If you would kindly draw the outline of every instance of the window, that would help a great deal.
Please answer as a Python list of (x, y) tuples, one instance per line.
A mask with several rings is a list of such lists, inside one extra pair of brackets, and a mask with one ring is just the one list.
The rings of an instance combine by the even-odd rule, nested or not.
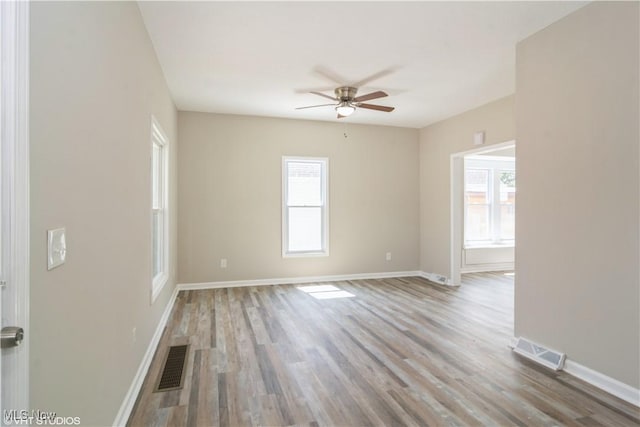
[(513, 245), (515, 236), (515, 162), (513, 158), (506, 158), (482, 156), (465, 157), (465, 222), (464, 233), (465, 247), (476, 247), (496, 245)]
[(151, 220), (152, 226), (152, 300), (153, 302), (168, 280), (168, 246), (169, 240), (168, 229), (168, 140), (156, 120), (152, 117), (151, 138), (151, 205), (152, 216)]
[(327, 180), (328, 158), (309, 158), (283, 157), (283, 217), (282, 221), (283, 243), (283, 257), (300, 256), (317, 256), (328, 255), (328, 239)]

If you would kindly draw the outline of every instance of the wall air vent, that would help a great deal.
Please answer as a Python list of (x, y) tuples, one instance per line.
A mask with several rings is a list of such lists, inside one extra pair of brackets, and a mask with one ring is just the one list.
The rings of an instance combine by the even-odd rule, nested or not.
[(444, 276), (438, 274), (426, 272), (421, 272), (420, 276), (432, 282), (447, 286), (457, 286), (459, 285), (453, 283), (451, 280)]
[(523, 337), (519, 337), (512, 346), (514, 352), (542, 365), (557, 371), (561, 370), (563, 368), (566, 356), (565, 354), (546, 348), (531, 341)]

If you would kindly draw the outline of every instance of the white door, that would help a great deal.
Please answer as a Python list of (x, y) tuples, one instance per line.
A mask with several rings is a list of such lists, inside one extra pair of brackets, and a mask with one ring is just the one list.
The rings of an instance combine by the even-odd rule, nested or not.
[[(27, 416), (31, 416), (28, 399), (28, 337), (29, 277), (28, 150), (28, 67), (29, 3), (25, 1), (0, 1), (0, 198), (0, 325), (2, 332), (0, 366), (0, 408), (2, 425), (24, 424)], [(18, 346), (16, 341), (21, 337), (18, 328), (23, 328), (24, 338)]]

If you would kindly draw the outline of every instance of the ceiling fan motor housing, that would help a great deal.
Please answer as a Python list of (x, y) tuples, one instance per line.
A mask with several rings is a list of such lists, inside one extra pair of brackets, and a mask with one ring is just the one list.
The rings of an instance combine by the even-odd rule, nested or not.
[(357, 97), (356, 96), (358, 88), (350, 86), (344, 86), (334, 89), (335, 98), (321, 92), (313, 91), (310, 93), (339, 102), (336, 104), (328, 104), (299, 107), (296, 109), (303, 109), (330, 106), (334, 107), (338, 113), (338, 118), (342, 118), (348, 116), (356, 110), (356, 108), (360, 108), (388, 112), (394, 111), (394, 107), (385, 106), (365, 103), (365, 101), (376, 99), (388, 96), (384, 91), (376, 91)]
[(355, 97), (357, 92), (357, 88), (353, 87), (345, 86), (344, 87), (340, 87), (335, 89), (335, 94), (337, 99), (343, 102), (352, 102)]

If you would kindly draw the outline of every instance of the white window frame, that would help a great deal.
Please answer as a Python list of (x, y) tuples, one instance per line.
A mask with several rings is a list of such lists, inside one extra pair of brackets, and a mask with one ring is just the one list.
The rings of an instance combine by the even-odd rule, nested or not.
[(466, 196), (464, 198), (464, 205), (463, 214), (464, 218), (463, 241), (464, 248), (503, 247), (512, 247), (516, 244), (514, 239), (501, 239), (499, 228), (501, 219), (500, 210), (500, 179), (499, 175), (496, 171), (515, 171), (515, 159), (496, 156), (490, 156), (483, 155), (479, 156), (467, 157), (464, 160), (463, 175), (465, 178), (463, 181), (463, 196), (466, 192), (466, 174), (467, 169), (484, 169), (489, 171), (488, 182), (489, 213), (490, 219), (489, 239), (480, 241), (467, 241), (466, 236), (468, 208)]
[[(169, 251), (169, 212), (168, 208), (169, 192), (169, 141), (155, 117), (152, 116), (151, 121), (150, 181), (151, 195), (151, 216), (150, 214), (152, 263), (151, 266), (152, 278), (151, 295), (151, 302), (154, 302), (168, 281)], [(157, 241), (161, 251), (159, 273), (154, 275), (154, 269), (153, 265), (156, 254), (154, 244), (154, 224), (156, 213), (161, 214), (161, 226), (159, 235)], [(160, 166), (159, 177), (154, 176), (153, 157), (153, 150), (156, 145), (160, 148)], [(153, 199), (154, 183), (157, 178), (159, 189), (159, 208), (153, 207)]]
[[(282, 258), (297, 257), (320, 257), (329, 255), (329, 200), (328, 191), (329, 159), (324, 157), (305, 157), (283, 156), (282, 159)], [(321, 220), (322, 232), (321, 236), (322, 242), (322, 249), (318, 251), (290, 251), (288, 247), (289, 237), (288, 233), (289, 227), (289, 207), (302, 207), (300, 206), (288, 206), (288, 164), (297, 162), (314, 163), (321, 164), (322, 177), (321, 178), (322, 205), (317, 207), (321, 207)]]

